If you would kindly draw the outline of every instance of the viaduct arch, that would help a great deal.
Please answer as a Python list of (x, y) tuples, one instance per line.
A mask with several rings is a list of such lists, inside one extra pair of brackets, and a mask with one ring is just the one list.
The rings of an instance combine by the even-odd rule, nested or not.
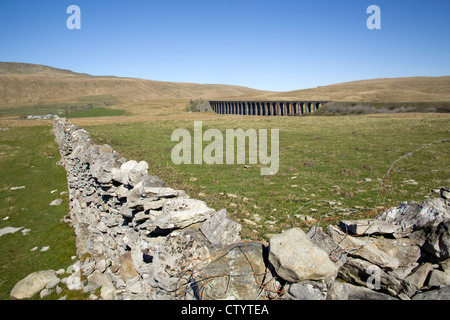
[(209, 101), (210, 104), (213, 111), (219, 114), (253, 115), (264, 116), (301, 116), (301, 115), (315, 112), (320, 109), (323, 105), (330, 101)]

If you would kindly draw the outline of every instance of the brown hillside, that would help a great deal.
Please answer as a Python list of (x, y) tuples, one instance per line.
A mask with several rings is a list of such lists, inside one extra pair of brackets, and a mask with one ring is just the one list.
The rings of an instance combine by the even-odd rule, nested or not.
[(239, 86), (212, 84), (201, 84), (166, 82), (129, 78), (94, 76), (38, 65), (15, 63), (0, 63), (0, 107), (9, 107), (22, 106), (61, 102), (73, 102), (80, 98), (88, 96), (99, 96), (110, 95), (122, 102), (135, 102), (164, 99), (197, 98), (211, 99), (222, 97), (233, 97), (245, 95), (261, 95), (267, 92)]
[(0, 62), (0, 107), (17, 107), (62, 102), (74, 102), (83, 97), (102, 96), (111, 96), (123, 103), (130, 103), (170, 99), (189, 99), (193, 98), (245, 100), (249, 99), (266, 100), (319, 100), (342, 101), (387, 102), (403, 102), (450, 101), (450, 76), (436, 77), (421, 77), (377, 79), (356, 81), (325, 86), (309, 89), (281, 92), (262, 91), (240, 86), (212, 84), (200, 84), (167, 82), (130, 78), (123, 78), (107, 76), (94, 76), (46, 66), (32, 64)]
[(420, 77), (398, 78), (390, 78), (366, 80), (356, 81), (336, 84), (309, 89), (292, 91), (281, 93), (271, 93), (266, 95), (264, 99), (295, 99), (318, 100), (343, 101), (387, 102), (408, 102), (415, 101), (419, 102), (432, 101), (450, 101), (450, 76), (444, 76), (442, 77)]

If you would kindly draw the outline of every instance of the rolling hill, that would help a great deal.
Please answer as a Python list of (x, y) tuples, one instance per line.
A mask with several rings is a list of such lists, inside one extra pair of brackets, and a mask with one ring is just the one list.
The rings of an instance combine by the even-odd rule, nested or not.
[(281, 93), (271, 93), (266, 95), (266, 99), (296, 99), (319, 100), (341, 101), (388, 102), (407, 102), (450, 101), (450, 76), (444, 76), (440, 77), (416, 77), (394, 78), (387, 78), (364, 80), (342, 83), (319, 87), (312, 89), (298, 90)]
[(121, 102), (135, 102), (166, 99), (183, 99), (198, 98), (211, 99), (219, 97), (233, 97), (245, 95), (261, 95), (267, 92), (239, 86), (214, 84), (201, 84), (166, 82), (131, 78), (122, 78), (110, 76), (94, 76), (40, 65), (4, 62), (0, 62), (0, 107), (12, 107), (76, 101), (85, 97), (110, 96)]
[(200, 98), (204, 99), (263, 100), (316, 100), (382, 102), (409, 102), (450, 101), (450, 76), (436, 77), (422, 77), (392, 78), (364, 80), (335, 84), (315, 88), (282, 92), (262, 91), (240, 86), (213, 84), (202, 84), (167, 82), (132, 78), (125, 78), (110, 76), (95, 76), (41, 65), (9, 62), (0, 62), (0, 108), (6, 108), (78, 101), (87, 97), (109, 97), (122, 103), (139, 103), (158, 100)]

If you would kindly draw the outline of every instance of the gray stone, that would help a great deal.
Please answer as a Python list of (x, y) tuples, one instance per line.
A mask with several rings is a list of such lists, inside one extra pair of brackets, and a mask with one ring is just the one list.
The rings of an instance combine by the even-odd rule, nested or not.
[(112, 283), (111, 283), (101, 287), (100, 294), (101, 298), (104, 300), (113, 300), (116, 289)]
[(238, 242), (241, 240), (240, 234), (241, 230), (241, 225), (235, 222), (229, 218), (226, 210), (222, 209), (214, 214), (214, 215), (201, 224), (200, 229), (202, 232), (211, 243), (215, 245), (228, 246)]
[(11, 298), (16, 299), (25, 299), (30, 298), (37, 293), (44, 289), (47, 284), (58, 278), (54, 270), (46, 270), (44, 271), (40, 271), (32, 273), (17, 283), (12, 290), (10, 294)]
[(164, 204), (164, 203), (168, 201), (168, 199), (162, 199), (158, 200), (154, 200), (144, 201), (143, 204), (144, 211), (153, 210), (158, 210), (162, 208)]
[(69, 276), (70, 277), (65, 278), (65, 284), (66, 284), (68, 289), (72, 291), (78, 290), (82, 290), (83, 286), (83, 284), (81, 278), (81, 273), (80, 271), (76, 271)]
[(370, 289), (366, 287), (351, 285), (353, 284), (346, 283), (345, 286), (347, 288), (348, 294), (348, 300), (398, 300), (398, 299), (387, 294), (375, 291)]
[(59, 206), (63, 203), (63, 199), (57, 199), (53, 201), (50, 203), (50, 206)]
[(361, 235), (384, 234), (392, 234), (398, 231), (400, 227), (385, 221), (372, 219), (368, 219), (364, 220), (348, 220), (340, 221), (338, 225), (344, 233), (348, 232), (354, 235)]
[(52, 290), (47, 288), (44, 288), (40, 293), (40, 297), (41, 299), (46, 297), (50, 295), (52, 292)]
[(377, 266), (367, 261), (361, 259), (351, 258), (339, 270), (338, 277), (349, 283), (365, 287), (373, 286), (376, 289), (395, 297), (403, 293), (411, 297), (415, 292), (416, 288), (410, 285), (407, 281), (397, 278), (395, 274), (386, 272)]
[(158, 177), (156, 176), (144, 176), (142, 180), (142, 188), (157, 187), (166, 187), (166, 183)]
[(379, 266), (384, 268), (391, 269), (396, 269), (399, 265), (399, 261), (395, 258), (376, 248), (375, 246), (371, 245), (371, 239), (368, 238), (363, 240), (350, 236), (345, 234), (335, 227), (330, 225), (328, 229), (328, 233), (334, 241), (340, 245), (349, 255), (355, 257), (359, 257)]
[(127, 182), (128, 183), (134, 186), (142, 181), (142, 179), (146, 176), (147, 176), (148, 163), (144, 161), (141, 161), (135, 165), (128, 173), (128, 177)]
[(450, 285), (450, 272), (441, 271), (441, 270), (434, 269), (431, 273), (431, 274), (428, 281), (428, 286), (431, 287), (441, 287)]
[(431, 227), (426, 230), (425, 241), (422, 248), (438, 260), (444, 260), (450, 258), (450, 218), (443, 221), (437, 225)]
[(170, 198), (175, 197), (179, 195), (179, 191), (171, 188), (165, 187), (142, 187), (140, 192), (140, 196), (144, 198), (150, 197), (163, 198)]
[(324, 281), (312, 281), (306, 280), (308, 281), (303, 281), (296, 283), (292, 283), (288, 284), (285, 288), (285, 300), (326, 300), (327, 296), (327, 287)]
[(408, 238), (404, 238), (394, 239), (382, 237), (371, 237), (371, 245), (384, 252), (390, 256), (396, 258), (399, 263), (399, 267), (409, 266), (419, 260), (421, 256), (421, 250), (418, 241)]
[(332, 282), (329, 287), (328, 289), (327, 296), (326, 300), (348, 300), (349, 298), (349, 291), (348, 286), (347, 284), (337, 280), (333, 282)]
[(446, 272), (450, 272), (450, 258), (445, 260), (440, 263), (441, 268)]
[(345, 251), (326, 233), (322, 229), (317, 227), (318, 226), (314, 226), (308, 231), (307, 235), (311, 240), (315, 244), (323, 250), (329, 254), (330, 260), (334, 262), (338, 267), (342, 266), (347, 260), (347, 255)]
[(202, 269), (200, 274), (195, 277), (196, 282), (195, 286), (199, 289), (193, 294), (200, 299), (205, 300), (215, 300), (224, 299), (232, 297), (237, 300), (247, 300), (266, 299), (274, 296), (281, 291), (281, 286), (273, 277), (271, 273), (266, 267), (264, 259), (264, 248), (261, 244), (248, 241), (238, 244), (230, 250), (226, 251), (226, 254), (219, 254), (215, 260)]
[(119, 169), (115, 168), (111, 168), (111, 171), (112, 179), (123, 184), (128, 184), (128, 175), (131, 170), (138, 164), (136, 160), (131, 160), (122, 164)]
[(429, 273), (433, 270), (433, 265), (430, 263), (425, 263), (420, 265), (420, 266), (413, 270), (409, 276), (404, 279), (419, 289), (423, 287), (427, 278)]
[(157, 300), (160, 299), (174, 299), (177, 294), (181, 298), (186, 290), (186, 283), (190, 282), (192, 277), (203, 267), (212, 261), (208, 258), (212, 255), (208, 246), (209, 242), (199, 230), (191, 228), (172, 232), (159, 243), (152, 259), (149, 281), (150, 286), (154, 288), (160, 288), (153, 292), (153, 299)]
[(450, 286), (446, 286), (441, 288), (434, 290), (427, 291), (422, 293), (419, 293), (412, 297), (412, 300), (450, 300)]
[(87, 277), (88, 282), (97, 286), (101, 287), (109, 284), (112, 283), (111, 278), (108, 274), (99, 272), (100, 271), (94, 271), (92, 274)]
[(6, 234), (9, 234), (14, 233), (21, 230), (22, 229), (24, 228), (22, 227), (17, 228), (13, 227), (7, 227), (0, 229), (0, 237)]
[(60, 279), (58, 278), (57, 278), (52, 281), (46, 284), (45, 288), (50, 289), (54, 288), (56, 286), (60, 283)]
[(190, 225), (207, 220), (210, 217), (215, 213), (215, 209), (208, 208), (205, 202), (199, 200), (180, 198), (171, 200), (164, 203), (162, 213), (156, 221), (156, 226), (162, 229), (184, 228)]
[(87, 285), (83, 287), (83, 293), (94, 292), (98, 287), (97, 285), (90, 283), (87, 284)]
[(446, 219), (450, 219), (450, 206), (447, 200), (441, 198), (439, 199), (427, 199), (422, 204), (412, 201), (402, 203), (397, 207), (388, 209), (377, 217), (376, 219), (391, 223), (400, 227), (404, 233), (409, 233), (415, 230), (436, 226)]
[(269, 242), (269, 261), (274, 267), (276, 272), (280, 277), (289, 282), (297, 282), (305, 280), (321, 280), (327, 278), (334, 277), (337, 271), (337, 267), (329, 258), (328, 254), (323, 250), (312, 242), (304, 232), (298, 228), (294, 228), (272, 237)]

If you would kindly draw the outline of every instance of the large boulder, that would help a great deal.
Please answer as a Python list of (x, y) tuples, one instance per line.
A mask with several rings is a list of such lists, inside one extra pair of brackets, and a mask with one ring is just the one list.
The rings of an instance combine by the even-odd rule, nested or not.
[(269, 261), (274, 267), (275, 271), (280, 277), (289, 282), (299, 282), (305, 280), (320, 280), (336, 276), (337, 267), (330, 259), (327, 253), (311, 241), (307, 235), (300, 228), (294, 228), (272, 237), (269, 242)]
[(40, 271), (29, 274), (28, 276), (21, 280), (15, 285), (10, 294), (11, 298), (16, 299), (26, 299), (30, 298), (45, 288), (46, 285), (51, 282), (56, 280), (57, 278), (56, 272), (53, 270), (47, 270), (43, 271)]
[(211, 262), (209, 259), (211, 255), (208, 241), (198, 229), (189, 228), (181, 231), (175, 231), (171, 233), (158, 244), (153, 256), (149, 274), (149, 283), (151, 287), (157, 289), (153, 291), (153, 299), (157, 300), (178, 299), (182, 299), (186, 298), (186, 292), (190, 290), (187, 285), (191, 280), (192, 276), (196, 274), (200, 269)]
[(269, 297), (274, 297), (281, 292), (280, 284), (273, 278), (272, 273), (268, 269), (265, 262), (264, 246), (258, 243), (247, 241), (243, 241), (229, 250), (216, 254), (214, 261), (204, 268), (196, 279), (196, 284), (194, 287), (198, 288), (196, 295), (199, 299), (211, 300), (226, 299), (247, 300), (266, 299)]

